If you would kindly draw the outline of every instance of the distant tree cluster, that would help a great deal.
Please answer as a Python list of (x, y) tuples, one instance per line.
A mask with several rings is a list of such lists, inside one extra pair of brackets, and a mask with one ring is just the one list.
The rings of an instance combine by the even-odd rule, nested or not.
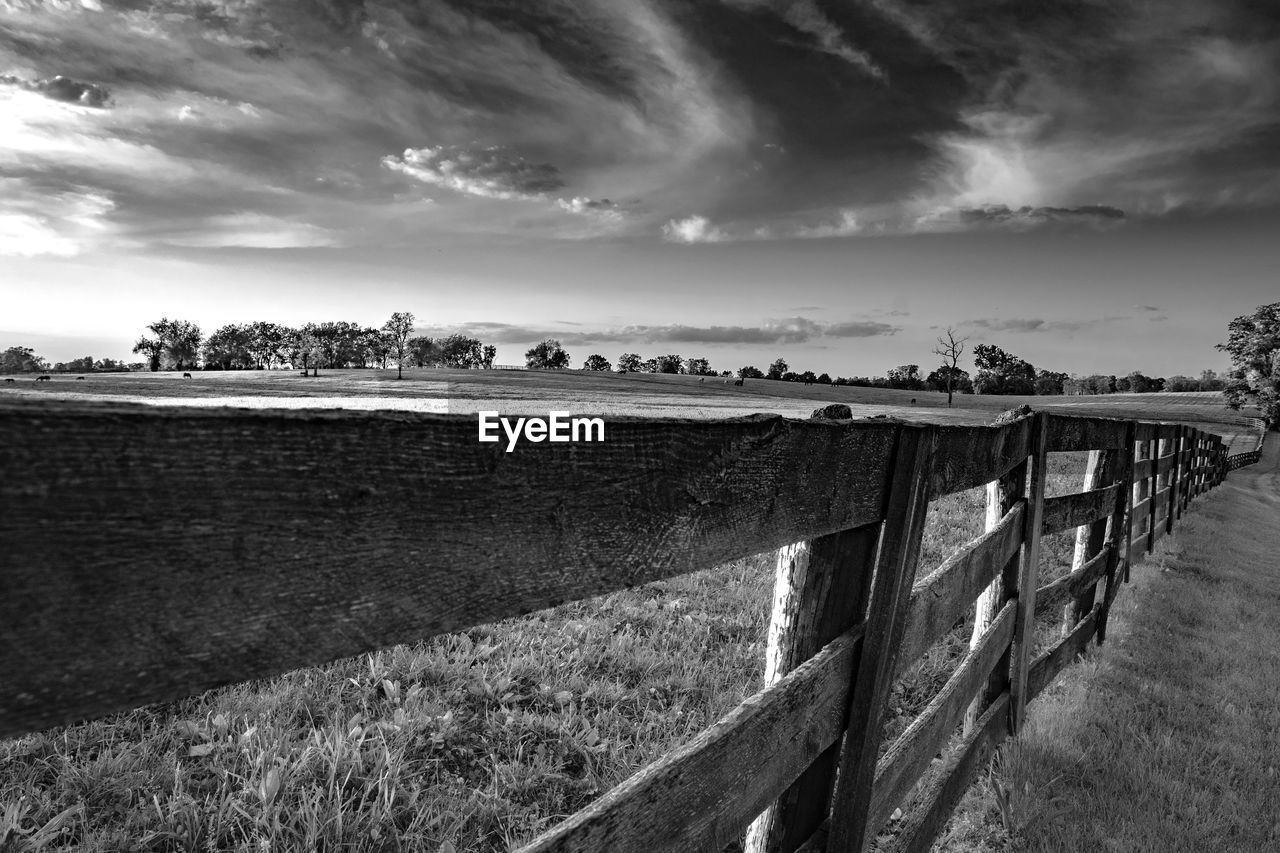
[(64, 362), (51, 363), (45, 358), (35, 353), (31, 347), (15, 346), (5, 349), (0, 355), (0, 374), (44, 373), (48, 371), (85, 373), (96, 372), (124, 372), (133, 369), (141, 369), (141, 364), (129, 364), (109, 358), (96, 359), (90, 355)]
[[(702, 357), (694, 357), (686, 358), (679, 354), (665, 354), (646, 359), (638, 353), (622, 353), (615, 364), (618, 371), (662, 374), (679, 374), (705, 376), (720, 376), (710, 365), (709, 359)], [(583, 362), (583, 369), (594, 371), (609, 371), (613, 369), (613, 364), (601, 354), (592, 354)], [(551, 342), (559, 347), (558, 341), (547, 341), (539, 347)], [(569, 360), (566, 353), (565, 359), (566, 365)]]

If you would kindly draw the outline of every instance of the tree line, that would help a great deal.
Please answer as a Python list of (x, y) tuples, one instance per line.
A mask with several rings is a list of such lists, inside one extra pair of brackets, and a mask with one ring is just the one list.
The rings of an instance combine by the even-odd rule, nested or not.
[[(300, 365), (306, 370), (385, 367), (393, 360), (401, 371), (406, 364), (420, 367), (493, 368), (497, 347), (460, 333), (437, 338), (413, 335), (415, 317), (409, 312), (396, 312), (378, 329), (344, 321), (311, 323), (295, 328), (268, 322), (223, 325), (205, 338), (199, 326), (189, 321), (163, 318), (147, 326), (150, 336), (142, 335), (132, 349), (148, 359), (144, 364), (86, 357), (53, 364), (26, 346), (11, 346), (0, 353), (0, 373), (42, 373), (50, 370), (79, 372), (159, 369), (265, 369)], [(1150, 377), (1137, 371), (1122, 376), (1098, 374), (1079, 376), (1039, 368), (998, 346), (984, 343), (972, 347), (974, 374), (958, 366), (968, 339), (958, 338), (949, 327), (932, 352), (942, 357), (942, 364), (922, 377), (919, 364), (904, 364), (889, 370), (884, 377), (831, 377), (828, 373), (795, 372), (781, 356), (763, 371), (750, 364), (737, 369), (737, 377), (822, 384), (946, 391), (949, 404), (952, 393), (1023, 395), (1098, 394), (1170, 391), (1221, 391), (1232, 408), (1255, 404), (1272, 426), (1280, 422), (1280, 305), (1277, 301), (1230, 321), (1227, 342), (1215, 347), (1231, 356), (1233, 368), (1226, 374), (1205, 370), (1196, 378), (1186, 376)], [(730, 377), (730, 371), (715, 372), (708, 358), (665, 354), (647, 358), (633, 352), (619, 356), (617, 371)], [(564, 369), (570, 366), (570, 356), (558, 340), (548, 338), (526, 351), (526, 367), (533, 369)], [(586, 371), (613, 371), (615, 365), (601, 354), (591, 354), (582, 364)]]

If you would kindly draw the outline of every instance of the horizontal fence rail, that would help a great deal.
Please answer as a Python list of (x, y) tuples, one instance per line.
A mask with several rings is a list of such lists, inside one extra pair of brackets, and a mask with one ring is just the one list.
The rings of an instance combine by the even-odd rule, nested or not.
[[(1223, 439), (1188, 425), (1013, 412), (1005, 423), (974, 427), (758, 416), (720, 421), (612, 419), (605, 443), (527, 445), (514, 452), (479, 442), (474, 418), (393, 412), (199, 410), (47, 401), (5, 401), (0, 407), (0, 735), (8, 737), (456, 630), (778, 549), (779, 569), (765, 687), (717, 723), (526, 846), (525, 851), (718, 850), (747, 834), (751, 853), (863, 849), (914, 790), (912, 807), (894, 826), (887, 850), (927, 850), (986, 756), (1020, 726), (1026, 707), (1091, 640), (1101, 641), (1119, 585), (1197, 497), (1262, 451), (1227, 456)], [(970, 650), (918, 718), (881, 754), (881, 725), (892, 682), (974, 609), (979, 616)], [(931, 571), (915, 571), (927, 504), (942, 495), (988, 485), (988, 530)], [(1047, 453), (1090, 451), (1084, 488), (1076, 494), (1044, 497)], [(1045, 583), (1037, 581), (1041, 535), (1076, 529), (1076, 560), (1069, 574)], [(1033, 659), (1031, 633), (1036, 611), (1068, 603), (1061, 640)]]

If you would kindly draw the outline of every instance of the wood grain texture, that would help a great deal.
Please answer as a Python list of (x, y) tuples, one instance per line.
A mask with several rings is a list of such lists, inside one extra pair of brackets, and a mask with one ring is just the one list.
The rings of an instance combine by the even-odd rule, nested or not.
[(1059, 452), (1110, 449), (1120, 449), (1123, 445), (1128, 421), (1121, 419), (1067, 416), (1050, 414), (1046, 437), (1046, 452)]
[(939, 438), (932, 427), (903, 427), (892, 467), (890, 492), (866, 617), (863, 647), (856, 666), (844, 736), (831, 804), (831, 832), (828, 842), (829, 853), (861, 853), (865, 840), (867, 815), (882, 730), (883, 711), (891, 688), (903, 631), (930, 497), (931, 476)]
[(918, 659), (931, 645), (948, 632), (957, 621), (964, 616), (978, 595), (1000, 576), (1001, 570), (1018, 551), (1021, 542), (1025, 505), (1020, 502), (1005, 514), (996, 527), (972, 541), (950, 557), (937, 569), (913, 587), (906, 626), (898, 655), (897, 676)]
[(1136, 440), (1140, 442), (1149, 442), (1155, 438), (1159, 424), (1152, 422), (1136, 421)]
[(737, 840), (754, 817), (777, 797), (815, 757), (838, 739), (843, 729), (848, 690), (847, 677), (862, 641), (860, 628), (846, 633), (770, 687), (749, 698), (716, 724), (627, 780), (520, 850), (524, 853), (630, 853), (717, 851)]
[(1044, 499), (1044, 513), (1041, 534), (1046, 535), (1092, 523), (1110, 516), (1120, 484), (1112, 485), (1074, 494), (1053, 497)]
[[(1132, 488), (1127, 485), (1117, 494), (1107, 535), (1107, 561), (1105, 573), (1106, 582), (1102, 607), (1098, 617), (1097, 640), (1099, 646), (1105, 642), (1109, 611), (1118, 593), (1121, 580), (1127, 577), (1128, 553), (1131, 514), (1129, 508), (1132, 497)], [(1120, 451), (1117, 459), (1116, 476), (1121, 484), (1130, 484), (1132, 480), (1132, 468), (1134, 461), (1134, 443), (1135, 427), (1131, 422), (1127, 427), (1124, 449)]]
[[(1165, 448), (1166, 453), (1158, 458), (1155, 465), (1155, 472), (1157, 475), (1164, 476), (1176, 468), (1176, 456)], [(1171, 443), (1174, 439), (1171, 436), (1162, 440), (1162, 446), (1166, 441)], [(1167, 432), (1171, 432), (1177, 427), (1175, 426), (1165, 428)]]
[(930, 487), (933, 498), (979, 486), (999, 478), (1015, 466), (1021, 464), (1028, 454), (1030, 419), (1025, 417), (1003, 425), (978, 427), (950, 426), (933, 427), (938, 433), (938, 447), (932, 472)]
[(1149, 458), (1144, 458), (1137, 461), (1134, 466), (1133, 479), (1133, 483), (1150, 478), (1153, 474), (1154, 466), (1154, 461)]
[(1081, 568), (1070, 572), (1039, 588), (1036, 592), (1037, 608), (1042, 609), (1053, 603), (1078, 598), (1105, 575), (1107, 564), (1107, 554), (1105, 548), (1085, 563)]
[(1027, 697), (1029, 701), (1035, 698), (1073, 660), (1082, 652), (1095, 632), (1097, 615), (1099, 608), (1095, 609), (1077, 624), (1072, 633), (1057, 643), (1047, 652), (1036, 659), (1029, 669)]
[(611, 420), (603, 444), (524, 444), (507, 454), (500, 445), (478, 443), (476, 418), (387, 412), (204, 410), (41, 401), (37, 406), (0, 403), (0, 653), (0, 737), (164, 700), (461, 628), (689, 571), (880, 519), (897, 424), (810, 422), (763, 416), (722, 422)]
[[(1111, 517), (1115, 507), (1115, 498), (1113, 494), (1108, 504), (1101, 507), (1100, 517), (1076, 531), (1076, 539), (1073, 555), (1071, 574), (1075, 575), (1083, 572), (1085, 566), (1094, 561), (1103, 552)], [(1110, 483), (1117, 483), (1117, 477), (1120, 467), (1120, 450), (1100, 450), (1091, 452), (1085, 478), (1085, 488), (1090, 489)], [(1071, 602), (1064, 608), (1062, 630), (1064, 636), (1086, 614), (1091, 610), (1095, 602), (1095, 585), (1092, 580), (1071, 589)], [(1099, 575), (1106, 570), (1104, 565), (1094, 569)]]
[(1028, 510), (1019, 560), (1018, 603), (1018, 618), (1010, 664), (1010, 734), (1017, 734), (1025, 713), (1027, 673), (1034, 636), (1035, 593), (1039, 569), (1040, 533), (1043, 521), (1044, 494), (1047, 469), (1047, 454), (1044, 449), (1047, 421), (1044, 415), (1037, 415), (1033, 430), (1027, 493)]
[(885, 853), (928, 853), (949, 817), (972, 782), (978, 770), (990, 757), (997, 746), (1008, 736), (1007, 719), (1011, 711), (1011, 697), (1006, 693), (997, 698), (965, 737), (958, 749), (931, 778), (924, 800), (925, 805), (910, 812), (903, 821), (894, 840), (880, 849)]
[[(766, 655), (764, 685), (771, 685), (817, 653), (833, 639), (860, 622), (870, 584), (881, 526), (874, 524), (779, 548)], [(839, 748), (832, 744), (749, 826), (745, 847), (747, 853), (775, 853), (794, 850), (826, 817)]]
[(1010, 645), (1016, 618), (1016, 602), (1010, 600), (1003, 608), (979, 645), (968, 653), (943, 687), (879, 761), (868, 819), (868, 832), (875, 833), (883, 826), (894, 809), (898, 807), (922, 773), (950, 738), (975, 695), (984, 687), (993, 669)]

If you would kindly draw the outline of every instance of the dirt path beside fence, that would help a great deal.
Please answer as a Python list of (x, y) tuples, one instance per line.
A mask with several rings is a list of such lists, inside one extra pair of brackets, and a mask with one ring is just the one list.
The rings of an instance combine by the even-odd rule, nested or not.
[(1255, 852), (1280, 850), (1280, 442), (1271, 437), (1260, 463), (1232, 472), (1222, 487), (1201, 499), (1181, 520), (1179, 531), (1133, 570), (1132, 583), (1119, 592), (1108, 640), (1029, 707), (1028, 729), (1003, 749), (1003, 764), (971, 792), (938, 850), (1117, 851)]

